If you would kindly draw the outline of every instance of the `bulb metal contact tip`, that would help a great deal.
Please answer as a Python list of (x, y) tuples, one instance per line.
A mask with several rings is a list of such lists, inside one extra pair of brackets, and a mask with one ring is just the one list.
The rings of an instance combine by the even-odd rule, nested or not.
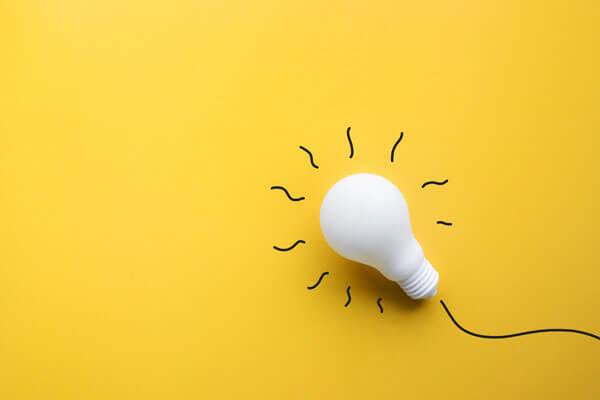
[(421, 267), (407, 279), (398, 283), (407, 295), (413, 299), (421, 299), (426, 298), (428, 299), (434, 297), (437, 292), (437, 287), (439, 280), (439, 274), (426, 259), (424, 261)]

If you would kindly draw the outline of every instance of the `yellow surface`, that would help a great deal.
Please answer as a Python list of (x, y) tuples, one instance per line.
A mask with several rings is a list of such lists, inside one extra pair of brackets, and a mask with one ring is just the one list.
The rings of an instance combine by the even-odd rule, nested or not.
[[(0, 399), (195, 399), (227, 398), (528, 399), (599, 398), (600, 341), (573, 334), (539, 334), (507, 340), (480, 340), (458, 331), (438, 302), (442, 298), (465, 328), (496, 335), (536, 328), (575, 328), (600, 333), (598, 238), (600, 234), (600, 112), (599, 6), (597, 2), (355, 1), (7, 1), (0, 3), (0, 314)], [(401, 188), (409, 204), (415, 234), (441, 276), (438, 297), (420, 304), (408, 300), (396, 285), (369, 268), (344, 261), (326, 246), (319, 229), (318, 212), (323, 194), (338, 178), (361, 171), (385, 175)], [(307, 201), (292, 203), (269, 186), (282, 184)], [(276, 253), (271, 245), (287, 246), (298, 238), (308, 242), (287, 253)], [(351, 126), (356, 156), (349, 160), (345, 127)], [(312, 169), (299, 144), (310, 148), (320, 169)], [(389, 151), (402, 130), (405, 134), (392, 165)], [(419, 188), (426, 180), (447, 178), (447, 186)], [(316, 290), (306, 290), (324, 270), (331, 272)], [(352, 285), (353, 302), (344, 309), (346, 285)], [(438, 218), (455, 222), (451, 228), (434, 224)], [(383, 296), (384, 314), (380, 314), (374, 301)]]

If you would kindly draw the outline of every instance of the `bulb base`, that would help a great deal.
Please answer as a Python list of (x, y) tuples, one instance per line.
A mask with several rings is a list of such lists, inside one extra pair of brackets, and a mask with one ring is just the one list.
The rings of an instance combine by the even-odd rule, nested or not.
[(428, 299), (434, 297), (437, 292), (437, 287), (439, 280), (439, 274), (426, 259), (425, 259), (421, 267), (408, 278), (405, 280), (398, 283), (407, 295), (413, 299), (421, 299), (425, 298)]

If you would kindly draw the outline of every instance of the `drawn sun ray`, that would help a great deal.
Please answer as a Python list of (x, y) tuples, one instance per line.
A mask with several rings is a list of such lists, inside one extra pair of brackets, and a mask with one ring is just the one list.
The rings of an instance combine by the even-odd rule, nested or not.
[(397, 146), (403, 138), (404, 134), (405, 133), (401, 132), (399, 137), (393, 146), (392, 150), (391, 151), (391, 161), (393, 164), (394, 160), (394, 154)]
[(424, 188), (429, 185), (436, 185), (441, 186), (446, 184), (447, 182), (448, 184), (448, 179), (443, 180), (445, 181), (428, 181), (422, 184), (421, 187), (422, 188)]
[(279, 247), (274, 245), (273, 248), (278, 251), (284, 252), (289, 251), (295, 248), (298, 244), (303, 243), (301, 244), (306, 244), (306, 241), (302, 240), (297, 240), (297, 241), (290, 246), (291, 247), (283, 248)]
[(299, 197), (295, 198), (291, 196), (286, 188), (282, 186), (271, 186), (270, 189), (273, 190), (282, 190), (291, 201), (300, 201), (305, 200), (305, 197)]
[(377, 300), (377, 304), (379, 308), (381, 314), (382, 312), (383, 314), (383, 308), (381, 304), (381, 301), (384, 299), (381, 297), (380, 296)]
[(354, 154), (354, 149), (352, 141), (350, 134), (351, 127), (348, 127), (346, 133), (347, 139), (349, 143), (350, 149), (350, 151), (349, 158), (352, 159)]
[(313, 155), (308, 149), (303, 146), (299, 146), (300, 149), (304, 151), (309, 155), (311, 166), (316, 169), (317, 169), (320, 167), (314, 162)]
[(436, 225), (437, 224), (448, 226), (452, 226), (453, 224), (452, 222), (442, 221), (444, 220), (440, 220), (436, 221)]
[(307, 286), (308, 291), (309, 290), (312, 290), (319, 286), (321, 282), (324, 277), (324, 276), (329, 275), (329, 272), (323, 272), (319, 277), (316, 283), (310, 286)]
[(348, 286), (346, 290), (347, 297), (348, 297), (347, 301), (344, 305), (344, 307), (348, 307), (348, 306), (352, 300), (350, 292), (351, 286)]

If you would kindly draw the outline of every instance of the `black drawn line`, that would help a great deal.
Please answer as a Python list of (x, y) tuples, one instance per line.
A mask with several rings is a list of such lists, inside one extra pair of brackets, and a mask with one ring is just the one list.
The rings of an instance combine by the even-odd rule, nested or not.
[(300, 243), (304, 244), (307, 243), (303, 240), (297, 240), (296, 242), (289, 247), (287, 248), (282, 248), (275, 246), (273, 246), (274, 249), (278, 251), (289, 251), (293, 249)]
[(453, 223), (439, 220), (435, 222), (438, 224), (448, 226), (452, 226), (453, 224)]
[(307, 153), (309, 153), (308, 154), (310, 158), (310, 162), (312, 166), (313, 167), (317, 169), (320, 168), (314, 162), (312, 153), (306, 148), (302, 146), (299, 146), (299, 148)]
[(573, 329), (564, 329), (560, 328), (554, 329), (542, 329), (520, 332), (511, 334), (501, 335), (489, 335), (479, 334), (468, 330), (464, 328), (456, 321), (446, 305), (443, 300), (439, 300), (441, 304), (453, 323), (462, 331), (470, 335), (481, 338), (490, 339), (502, 339), (515, 337), (538, 333), (551, 332), (561, 332), (574, 333), (583, 335), (588, 336), (595, 339), (600, 340), (600, 336), (587, 332), (579, 330)]
[(348, 299), (344, 306), (344, 307), (348, 307), (348, 305), (349, 305), (351, 301), (351, 297), (350, 292), (351, 286), (348, 286), (346, 290), (346, 293), (348, 297)]
[(400, 136), (393, 146), (391, 153), (391, 162), (394, 162), (394, 153), (397, 146), (399, 144), (403, 137), (403, 132), (401, 132)]
[(271, 186), (270, 189), (273, 190), (282, 190), (291, 201), (300, 201), (305, 199), (305, 197), (301, 197), (295, 198), (290, 195), (286, 188), (285, 188), (281, 186)]
[(383, 307), (381, 305), (381, 300), (384, 299), (380, 297), (380, 298), (377, 299), (377, 304), (380, 310), (380, 313), (383, 313)]
[(321, 282), (324, 276), (329, 274), (329, 272), (323, 272), (318, 279), (318, 280), (315, 284), (311, 286), (307, 286), (308, 291), (309, 290), (312, 290), (316, 288)]
[(424, 188), (429, 185), (440, 185), (438, 186), (445, 185), (447, 182), (448, 184), (448, 179), (445, 179), (445, 180), (441, 182), (435, 181), (428, 181), (424, 183), (423, 183), (421, 187)]
[(346, 132), (348, 141), (350, 146), (350, 153), (349, 157), (350, 159), (353, 158), (354, 153), (354, 149), (353, 144), (351, 139), (350, 134), (351, 127), (348, 127)]

